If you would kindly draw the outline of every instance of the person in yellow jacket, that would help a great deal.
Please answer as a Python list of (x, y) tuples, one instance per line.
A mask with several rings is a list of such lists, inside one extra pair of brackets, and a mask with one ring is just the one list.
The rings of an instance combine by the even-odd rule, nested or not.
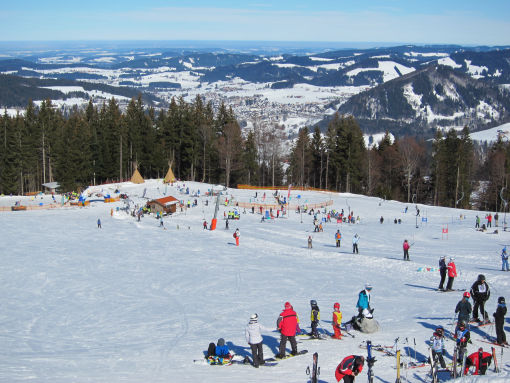
[(342, 339), (341, 328), (342, 318), (342, 314), (340, 310), (340, 305), (337, 301), (334, 305), (334, 309), (333, 313), (332, 324), (334, 332), (334, 334), (331, 338), (338, 339)]
[(307, 335), (309, 335), (314, 338), (319, 338), (319, 334), (317, 329), (320, 319), (320, 311), (316, 301), (311, 299), (310, 303), (311, 307), (311, 333)]

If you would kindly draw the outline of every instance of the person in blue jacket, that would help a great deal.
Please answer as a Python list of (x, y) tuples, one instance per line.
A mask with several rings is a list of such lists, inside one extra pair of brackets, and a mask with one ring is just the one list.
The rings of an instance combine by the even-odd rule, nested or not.
[(367, 309), (371, 314), (373, 310), (372, 308), (371, 310), (370, 303), (370, 293), (372, 289), (371, 285), (367, 283), (365, 286), (364, 290), (363, 290), (359, 293), (358, 300), (356, 307), (358, 308), (359, 315), (357, 316), (362, 317), (363, 315), (363, 310)]

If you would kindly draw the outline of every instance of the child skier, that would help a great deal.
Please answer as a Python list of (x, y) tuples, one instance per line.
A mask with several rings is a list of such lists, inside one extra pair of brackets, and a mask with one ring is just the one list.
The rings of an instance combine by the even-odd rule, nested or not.
[(498, 306), (496, 311), (493, 315), (495, 319), (496, 334), (497, 338), (496, 342), (500, 345), (508, 345), (506, 339), (506, 335), (504, 331), (504, 325), (505, 317), (507, 310), (505, 301), (505, 297), (498, 297)]
[(240, 234), (239, 229), (237, 228), (233, 235), (234, 238), (236, 242), (236, 246), (239, 246), (239, 242)]
[(307, 335), (309, 335), (314, 338), (319, 338), (319, 334), (317, 328), (319, 323), (320, 317), (320, 310), (315, 299), (310, 301), (311, 309), (311, 333)]
[(463, 293), (463, 298), (458, 303), (455, 310), (455, 313), (458, 313), (458, 323), (463, 322), (467, 323), (469, 322), (472, 309), (471, 303), (469, 301), (470, 295), (471, 294), (467, 291)]
[(353, 246), (353, 255), (354, 253), (358, 254), (359, 253), (358, 248), (359, 239), (360, 239), (359, 235), (356, 233), (353, 238), (352, 240)]
[(308, 238), (308, 249), (312, 249), (312, 238), (310, 235)]
[(502, 250), (501, 256), (502, 260), (502, 271), (510, 271), (509, 267), (508, 258), (508, 254), (505, 246)]
[(331, 338), (338, 339), (342, 339), (341, 328), (342, 318), (342, 314), (340, 310), (340, 305), (337, 301), (334, 305), (334, 309), (333, 313), (332, 324), (334, 332), (334, 334)]
[(448, 264), (447, 263), (448, 275), (448, 280), (446, 289), (447, 291), (451, 291), (453, 286), (454, 278), (457, 277), (456, 266), (454, 262), (454, 258), (452, 257), (451, 257)]
[(468, 328), (466, 327), (466, 323), (462, 321), (461, 323), (460, 321), (455, 331), (455, 337), (458, 350), (458, 362), (462, 362), (463, 358), (463, 355), (466, 353), (467, 349), (467, 345), (470, 340), (470, 332)]
[(431, 342), (432, 354), (433, 358), (438, 360), (442, 368), (446, 368), (446, 364), (444, 360), (443, 355), (446, 351), (444, 341), (444, 330), (442, 327), (438, 327), (431, 338)]
[(336, 234), (335, 232), (336, 247), (340, 247), (341, 245), (341, 234), (339, 230), (337, 230)]

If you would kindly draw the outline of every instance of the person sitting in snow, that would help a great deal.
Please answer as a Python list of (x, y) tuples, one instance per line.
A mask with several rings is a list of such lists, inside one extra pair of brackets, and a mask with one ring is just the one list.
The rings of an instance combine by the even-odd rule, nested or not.
[(209, 364), (230, 364), (232, 361), (233, 355), (231, 355), (228, 347), (225, 343), (225, 341), (223, 338), (219, 338), (216, 346), (214, 343), (210, 343), (208, 349), (207, 358)]

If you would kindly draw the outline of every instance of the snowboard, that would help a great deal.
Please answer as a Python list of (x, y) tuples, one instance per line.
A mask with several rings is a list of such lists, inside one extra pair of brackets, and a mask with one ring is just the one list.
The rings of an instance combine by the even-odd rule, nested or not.
[(294, 355), (288, 354), (284, 356), (286, 357), (280, 358), (275, 357), (271, 358), (265, 360), (269, 362), (274, 362), (278, 361), (292, 358), (298, 356), (306, 354), (309, 351), (307, 350), (302, 350), (297, 353), (297, 354)]

